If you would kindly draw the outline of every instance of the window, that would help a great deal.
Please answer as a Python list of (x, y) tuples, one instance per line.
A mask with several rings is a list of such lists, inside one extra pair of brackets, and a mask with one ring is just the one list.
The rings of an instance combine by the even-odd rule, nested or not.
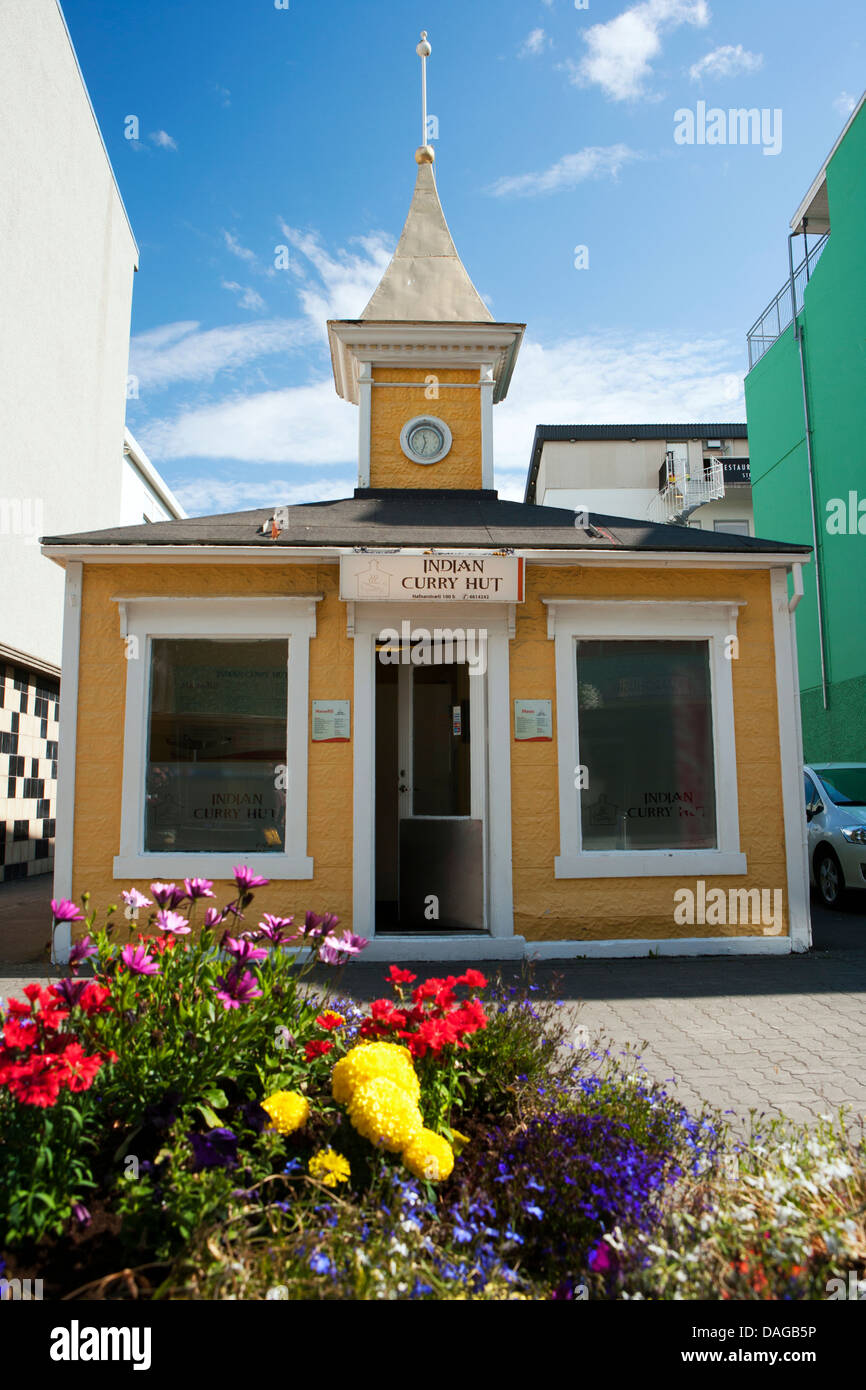
[(708, 642), (704, 641), (577, 641), (578, 726), (580, 761), (588, 776), (588, 786), (581, 790), (581, 847), (590, 851), (716, 848), (715, 791)]
[(749, 522), (746, 520), (714, 520), (714, 530), (718, 533), (742, 536), (750, 536)]
[(804, 782), (805, 802), (807, 811), (811, 811), (815, 814), (824, 809), (821, 799), (814, 782), (808, 775), (804, 773)]
[(285, 770), (287, 757), (288, 643), (285, 639), (240, 640), (159, 638), (151, 642), (151, 661), (144, 845), (146, 853), (166, 849), (181, 851), (278, 852), (284, 848), (286, 811)]
[(309, 639), (315, 635), (315, 597), (269, 596), (252, 599), (117, 599), (128, 656), (120, 851), (114, 862), (115, 878), (198, 876), (228, 877), (239, 862), (274, 879), (311, 879), (314, 865), (307, 854), (307, 760)]
[(557, 737), (559, 768), (560, 851), (554, 865), (557, 878), (654, 876), (680, 874), (745, 874), (747, 858), (740, 852), (731, 662), (726, 655), (737, 630), (737, 603), (548, 599), (548, 634), (556, 644)]

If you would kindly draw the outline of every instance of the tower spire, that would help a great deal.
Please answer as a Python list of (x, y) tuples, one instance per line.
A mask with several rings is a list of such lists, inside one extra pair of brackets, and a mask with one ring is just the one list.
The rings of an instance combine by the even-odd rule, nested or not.
[(435, 158), (434, 150), (428, 142), (427, 95), (427, 74), (426, 70), (427, 58), (431, 55), (432, 49), (427, 37), (427, 31), (421, 31), (421, 40), (416, 47), (416, 51), (421, 60), (422, 92), (422, 142), (416, 153), (416, 160), (419, 165), (423, 163), (433, 163)]

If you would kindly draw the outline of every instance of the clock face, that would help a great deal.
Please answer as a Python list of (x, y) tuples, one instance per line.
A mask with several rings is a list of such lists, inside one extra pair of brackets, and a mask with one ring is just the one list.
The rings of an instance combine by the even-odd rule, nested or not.
[(452, 442), (451, 431), (445, 422), (435, 417), (420, 416), (407, 421), (401, 432), (400, 441), (401, 447), (408, 458), (415, 463), (427, 465), (437, 463), (449, 453)]
[(444, 438), (440, 430), (430, 422), (415, 427), (408, 435), (408, 444), (412, 452), (420, 458), (427, 459), (439, 454), (442, 450), (444, 443)]

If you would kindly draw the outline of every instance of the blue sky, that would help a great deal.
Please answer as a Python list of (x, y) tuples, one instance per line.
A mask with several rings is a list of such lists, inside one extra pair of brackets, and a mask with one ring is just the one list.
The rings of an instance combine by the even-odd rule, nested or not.
[[(495, 412), (497, 483), (503, 496), (521, 496), (535, 424), (744, 419), (745, 332), (786, 278), (786, 227), (866, 83), (866, 7), (858, 0), (642, 0), (591, 0), (579, 10), (573, 0), (374, 0), (289, 0), (287, 10), (268, 0), (63, 0), (63, 8), (142, 254), (134, 290), (131, 363), (140, 395), (128, 401), (128, 424), (192, 514), (348, 495), (356, 481), (356, 410), (335, 396), (323, 320), (359, 315), (390, 257), (411, 199), (420, 129), (419, 30), (430, 31), (429, 111), (438, 118), (436, 177), (446, 215), (466, 268), (497, 318), (529, 325), (509, 397)], [(766, 155), (761, 145), (676, 144), (674, 112), (707, 107), (767, 109), (780, 150)], [(288, 269), (274, 265), (278, 246), (289, 247)], [(588, 249), (588, 268), (574, 268), (577, 246)]]

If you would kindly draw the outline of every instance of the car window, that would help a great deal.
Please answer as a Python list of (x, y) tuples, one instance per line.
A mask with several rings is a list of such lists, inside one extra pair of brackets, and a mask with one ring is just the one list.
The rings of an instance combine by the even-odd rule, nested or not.
[(829, 797), (834, 804), (848, 806), (866, 806), (866, 766), (851, 765), (836, 768), (818, 769)]
[(807, 808), (819, 805), (821, 799), (816, 787), (809, 775), (804, 773), (804, 780), (805, 802)]

